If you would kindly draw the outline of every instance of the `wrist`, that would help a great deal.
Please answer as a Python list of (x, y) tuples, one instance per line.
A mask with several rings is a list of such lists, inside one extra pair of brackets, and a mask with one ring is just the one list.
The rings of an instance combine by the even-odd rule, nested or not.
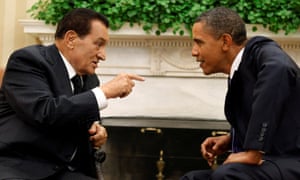
[(252, 159), (257, 162), (259, 163), (262, 159), (263, 153), (261, 151), (257, 150), (249, 150), (248, 149), (247, 154), (249, 154), (251, 158)]

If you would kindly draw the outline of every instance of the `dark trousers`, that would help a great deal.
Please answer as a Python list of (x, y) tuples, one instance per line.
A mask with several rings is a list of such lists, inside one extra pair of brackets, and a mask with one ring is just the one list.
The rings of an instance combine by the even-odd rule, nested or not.
[(281, 159), (279, 160), (265, 160), (263, 164), (259, 166), (253, 165), (249, 165), (238, 163), (232, 163), (224, 165), (220, 165), (216, 170), (198, 170), (189, 172), (179, 179), (182, 180), (300, 180), (300, 162), (295, 159)]
[(64, 171), (60, 173), (52, 176), (45, 179), (43, 180), (98, 180), (95, 178), (93, 178), (89, 176), (83, 175), (85, 174), (78, 172)]
[[(65, 172), (63, 173), (57, 174), (42, 180), (98, 180), (95, 178), (93, 178), (85, 175), (81, 173), (75, 172)], [(9, 178), (7, 179), (4, 180), (28, 180), (28, 179), (12, 178)]]

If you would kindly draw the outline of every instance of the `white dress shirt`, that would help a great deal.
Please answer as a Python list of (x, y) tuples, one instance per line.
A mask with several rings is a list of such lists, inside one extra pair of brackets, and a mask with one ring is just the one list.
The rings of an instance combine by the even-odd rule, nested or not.
[(242, 48), (235, 58), (231, 67), (231, 70), (229, 76), (231, 80), (233, 76), (235, 71), (237, 71), (239, 66), (241, 62), (242, 57), (244, 50), (244, 48)]
[[(108, 106), (108, 102), (106, 97), (104, 93), (99, 87), (95, 87), (92, 91), (94, 94), (96, 98), (98, 105), (99, 110), (101, 110), (107, 107)], [(69, 62), (66, 59), (61, 52), (59, 52), (62, 58), (68, 73), (69, 78), (72, 89), (74, 89), (73, 84), (71, 81), (71, 80), (76, 74), (76, 72)]]

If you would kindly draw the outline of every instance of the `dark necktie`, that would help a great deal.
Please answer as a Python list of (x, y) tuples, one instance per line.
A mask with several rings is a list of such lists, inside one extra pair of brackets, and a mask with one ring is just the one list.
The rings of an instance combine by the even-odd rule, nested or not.
[[(231, 135), (232, 139), (231, 137), (232, 142), (231, 144), (232, 148), (232, 152), (236, 153), (241, 151), (237, 143), (236, 131), (234, 127), (231, 127)], [(229, 89), (231, 85), (231, 80), (229, 76), (228, 78), (228, 89)]]
[(74, 91), (74, 94), (77, 94), (82, 92), (83, 88), (83, 83), (81, 77), (79, 75), (75, 75), (71, 80), (73, 84), (74, 89), (73, 93)]
[[(73, 84), (73, 94), (77, 94), (81, 92), (82, 92), (83, 88), (83, 82), (80, 76), (79, 75), (75, 75), (71, 80)], [(69, 170), (71, 171), (75, 171), (78, 167), (78, 146), (76, 146), (72, 155), (70, 159), (70, 163), (68, 167)]]

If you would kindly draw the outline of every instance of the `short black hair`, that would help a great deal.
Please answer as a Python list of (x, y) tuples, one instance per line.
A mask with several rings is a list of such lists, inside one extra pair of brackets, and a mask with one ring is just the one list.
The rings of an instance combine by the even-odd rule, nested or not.
[(62, 19), (58, 24), (57, 27), (55, 34), (55, 39), (62, 39), (67, 31), (72, 30), (73, 30), (77, 33), (79, 37), (83, 37), (88, 34), (90, 33), (91, 27), (91, 22), (94, 20), (98, 20), (102, 22), (108, 29), (109, 27), (109, 22), (107, 18), (103, 15), (93, 10), (86, 8), (77, 8), (68, 12)]
[(222, 7), (216, 7), (201, 14), (200, 16), (196, 18), (195, 23), (200, 22), (205, 22), (205, 25), (216, 39), (220, 38), (222, 34), (227, 33), (231, 35), (234, 42), (238, 45), (240, 45), (246, 41), (247, 37), (246, 26), (243, 20), (239, 15), (239, 14), (232, 10), (228, 8)]

